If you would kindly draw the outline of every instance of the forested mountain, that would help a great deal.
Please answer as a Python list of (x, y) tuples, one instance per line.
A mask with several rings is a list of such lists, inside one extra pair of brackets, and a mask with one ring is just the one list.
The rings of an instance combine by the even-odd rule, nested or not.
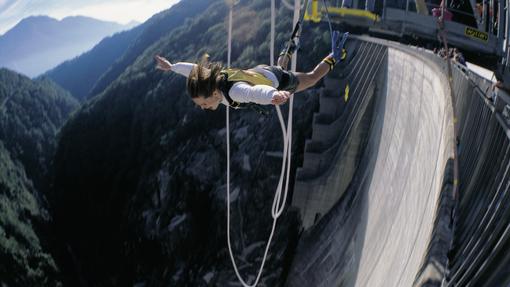
[(56, 134), (59, 128), (64, 124), (71, 112), (78, 107), (78, 102), (67, 92), (48, 79), (43, 79), (35, 81), (31, 80), (27, 77), (5, 69), (0, 69), (0, 139), (13, 158), (22, 163), (26, 170), (28, 178), (32, 180), (37, 189), (43, 189), (47, 184), (48, 165), (52, 160), (56, 145)]
[(53, 257), (41, 243), (41, 239), (37, 231), (38, 224), (48, 220), (47, 216), (39, 204), (31, 181), (27, 178), (22, 164), (18, 161), (13, 160), (10, 153), (5, 148), (0, 140), (0, 285), (5, 286), (40, 286), (57, 285), (58, 268)]
[(49, 189), (50, 167), (56, 147), (56, 134), (72, 111), (78, 107), (77, 101), (69, 94), (47, 79), (33, 81), (26, 77), (5, 69), (0, 69), (0, 286), (57, 286), (59, 281), (59, 269), (51, 253), (48, 242), (53, 237), (49, 234), (51, 218), (48, 213), (46, 203), (46, 193)]
[(128, 31), (122, 32), (105, 39), (88, 52), (72, 60), (66, 62), (49, 71), (46, 75), (63, 87), (71, 92), (78, 100), (83, 100), (87, 98), (100, 93), (114, 80), (148, 47), (165, 35), (172, 32), (175, 28), (185, 25), (187, 18), (193, 17), (202, 11), (210, 4), (210, 0), (186, 0), (175, 4), (172, 8), (156, 14), (144, 23)]
[[(194, 12), (192, 18), (173, 30), (161, 31), (161, 36), (150, 46), (135, 46), (142, 51), (125, 58), (114, 74), (123, 73), (101, 93), (86, 103), (63, 128), (55, 160), (54, 209), (59, 238), (68, 243), (81, 279), (91, 286), (229, 286), (237, 281), (226, 250), (225, 109), (209, 112), (197, 109), (186, 94), (184, 77), (155, 70), (154, 55), (159, 53), (173, 61), (194, 61), (207, 52), (213, 60), (226, 62), (228, 8), (223, 0), (214, 0), (203, 10), (192, 6), (197, 1), (181, 1), (180, 7)], [(272, 108), (270, 115), (262, 115), (250, 110), (231, 111), (232, 153), (232, 233), (236, 257), (242, 266), (241, 271), (247, 278), (256, 274), (272, 224), (271, 207), (281, 165), (281, 157), (275, 156), (282, 148), (282, 138), (279, 123)], [(246, 68), (269, 62), (270, 4), (263, 0), (243, 0), (235, 8), (232, 60), (235, 67)], [(285, 265), (292, 253), (292, 241), (299, 229), (296, 215), (290, 210), (280, 220), (260, 286), (278, 286), (285, 276)], [(317, 92), (295, 94), (293, 158), (294, 166), (299, 165), (305, 138), (310, 131), (313, 112), (318, 103)], [(329, 47), (329, 32), (327, 28), (306, 26), (302, 38), (302, 55), (298, 70), (309, 70), (327, 54)], [(290, 36), (292, 16), (287, 8), (279, 7), (277, 18), (277, 45), (281, 45)], [(78, 281), (76, 277), (69, 285), (74, 287)], [(149, 39), (152, 33), (137, 39)]]
[(125, 26), (115, 23), (102, 21), (87, 17), (79, 16), (65, 18), (60, 21), (46, 16), (31, 16), (23, 20), (10, 30), (0, 37), (0, 67), (5, 67), (32, 77), (36, 76), (54, 67), (65, 60), (70, 59), (90, 49), (103, 38), (121, 30), (129, 28), (129, 26)]

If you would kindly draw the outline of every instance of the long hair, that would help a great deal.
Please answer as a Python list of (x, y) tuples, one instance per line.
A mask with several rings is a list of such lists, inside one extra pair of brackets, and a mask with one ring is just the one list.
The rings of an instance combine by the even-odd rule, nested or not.
[(207, 98), (211, 96), (213, 92), (217, 89), (222, 78), (221, 71), (223, 67), (218, 63), (209, 63), (209, 55), (205, 54), (192, 70), (188, 78), (187, 83), (187, 89), (189, 94), (191, 98), (196, 98), (201, 96)]

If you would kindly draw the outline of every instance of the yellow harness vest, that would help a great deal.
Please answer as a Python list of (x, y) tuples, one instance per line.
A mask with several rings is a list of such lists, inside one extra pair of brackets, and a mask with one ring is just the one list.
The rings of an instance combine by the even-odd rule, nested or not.
[(224, 96), (228, 102), (230, 107), (237, 109), (249, 107), (256, 104), (250, 103), (240, 103), (233, 100), (229, 95), (229, 91), (233, 84), (237, 82), (245, 82), (253, 86), (256, 85), (265, 85), (272, 86), (272, 81), (260, 73), (252, 70), (247, 70), (234, 69), (228, 68), (220, 72), (226, 76), (226, 81), (218, 87), (222, 91)]

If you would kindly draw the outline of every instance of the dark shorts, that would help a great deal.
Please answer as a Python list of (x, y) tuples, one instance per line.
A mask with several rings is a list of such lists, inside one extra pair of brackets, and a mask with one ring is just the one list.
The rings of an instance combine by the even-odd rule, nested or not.
[(299, 84), (299, 80), (295, 74), (289, 71), (284, 70), (282, 67), (278, 66), (263, 66), (262, 68), (271, 72), (275, 75), (278, 80), (279, 84), (279, 85), (276, 90), (281, 90), (288, 91), (292, 93), (294, 93), (296, 90)]

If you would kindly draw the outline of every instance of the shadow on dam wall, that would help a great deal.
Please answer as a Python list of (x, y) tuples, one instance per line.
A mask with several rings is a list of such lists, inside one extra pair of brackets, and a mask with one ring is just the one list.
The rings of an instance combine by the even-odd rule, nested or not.
[[(452, 180), (454, 138), (453, 113), (450, 91), (443, 63), (430, 53), (388, 42), (357, 37), (355, 46), (360, 51), (367, 50), (368, 54), (357, 53), (345, 68), (351, 71), (340, 72), (340, 79), (329, 79), (327, 85), (333, 85), (337, 81), (342, 92), (347, 82), (351, 91), (363, 91), (363, 95), (353, 93), (349, 100), (364, 103), (346, 108), (337, 118), (352, 121), (336, 128), (342, 136), (329, 146), (317, 144), (317, 133), (308, 144), (314, 147), (306, 149), (303, 170), (312, 164), (325, 170), (315, 177), (298, 171), (292, 204), (301, 211), (305, 230), (296, 249), (294, 260), (287, 278), (286, 286), (385, 286), (404, 286), (440, 284), (444, 274), (447, 261), (446, 255), (451, 241)], [(375, 54), (369, 51), (385, 51), (377, 54), (381, 64), (373, 61), (364, 62), (357, 58)], [(356, 80), (360, 74), (370, 78), (370, 82)], [(341, 116), (350, 112), (352, 117)], [(336, 120), (330, 119), (331, 126)]]

